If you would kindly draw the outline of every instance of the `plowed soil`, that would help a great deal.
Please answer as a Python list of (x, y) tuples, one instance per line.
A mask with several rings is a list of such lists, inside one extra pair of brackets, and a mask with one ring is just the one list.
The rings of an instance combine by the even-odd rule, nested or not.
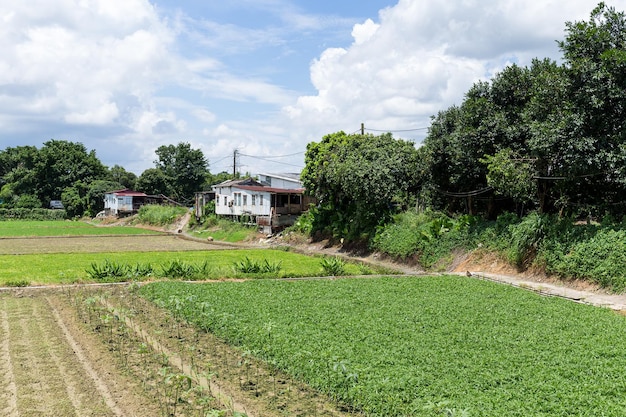
[(28, 296), (18, 293), (14, 294), (2, 293), (0, 297), (0, 384), (4, 389), (0, 391), (0, 415), (11, 417), (28, 416), (135, 416), (158, 415), (158, 409), (142, 392), (134, 381), (119, 370), (102, 344), (89, 334), (82, 331), (74, 318), (55, 305), (56, 301), (43, 294)]
[(95, 289), (88, 286), (51, 289), (26, 288), (0, 292), (0, 387), (0, 416), (33, 416), (205, 416), (211, 410), (222, 410), (220, 416), (232, 416), (237, 411), (249, 417), (308, 416), (345, 416), (354, 415), (308, 387), (255, 360), (250, 353), (234, 349), (209, 334), (177, 321), (170, 315), (153, 304), (135, 296), (131, 286)]

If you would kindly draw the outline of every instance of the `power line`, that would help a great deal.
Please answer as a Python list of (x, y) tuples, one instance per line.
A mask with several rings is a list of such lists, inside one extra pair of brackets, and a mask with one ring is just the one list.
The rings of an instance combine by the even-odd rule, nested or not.
[(296, 167), (301, 168), (302, 168), (302, 165), (288, 164), (290, 163), (275, 161), (261, 157), (253, 156), (251, 155), (241, 154), (239, 155), (249, 157), (251, 158), (279, 164)]
[(399, 129), (391, 130), (393, 129), (385, 130), (373, 129), (369, 128), (365, 128), (365, 130), (375, 132), (407, 132), (425, 130), (429, 128), (430, 127), (419, 127), (421, 128), (407, 129)]
[(483, 194), (493, 190), (493, 188), (489, 186), (482, 189), (470, 191), (468, 192), (450, 192), (439, 189), (437, 189), (437, 191), (447, 196), (454, 197), (462, 198), (467, 197), (471, 197)]
[[(292, 153), (292, 154), (273, 156), (266, 156), (263, 158), (278, 158), (289, 157), (297, 155), (303, 154), (306, 152), (304, 151), (299, 151), (301, 152)], [(241, 154), (239, 155), (251, 157), (255, 158), (255, 156), (239, 153)]]

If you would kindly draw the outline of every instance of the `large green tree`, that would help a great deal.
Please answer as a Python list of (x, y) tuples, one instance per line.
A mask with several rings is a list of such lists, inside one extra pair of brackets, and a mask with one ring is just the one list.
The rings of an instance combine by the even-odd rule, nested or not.
[(36, 155), (33, 170), (36, 186), (35, 192), (39, 199), (47, 205), (50, 200), (60, 199), (63, 192), (66, 188), (71, 187), (78, 181), (88, 184), (95, 180), (105, 178), (108, 171), (97, 157), (94, 150), (88, 152), (83, 144), (62, 140), (51, 140), (46, 142)]
[(384, 134), (379, 136), (367, 135), (348, 135), (343, 132), (338, 132), (324, 137), (320, 143), (313, 142), (308, 144), (305, 159), (305, 168), (302, 174), (303, 183), (308, 193), (315, 196), (320, 205), (315, 212), (314, 227), (319, 230), (325, 230), (331, 232), (338, 237), (357, 239), (372, 232), (376, 226), (387, 220), (393, 211), (394, 204), (407, 203), (410, 192), (417, 190), (417, 152), (413, 143), (393, 138), (391, 134)]
[[(158, 159), (154, 161), (157, 170), (161, 172), (166, 180), (166, 186), (161, 193), (166, 194), (182, 202), (192, 200), (196, 191), (200, 191), (209, 174), (209, 164), (202, 151), (198, 149), (192, 149), (190, 143), (181, 143), (174, 145), (160, 146), (156, 151)], [(140, 183), (145, 184), (145, 180)]]

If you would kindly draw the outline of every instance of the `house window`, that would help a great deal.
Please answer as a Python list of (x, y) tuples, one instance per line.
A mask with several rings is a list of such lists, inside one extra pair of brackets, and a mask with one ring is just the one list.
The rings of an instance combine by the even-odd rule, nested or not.
[(262, 206), (263, 204), (263, 195), (259, 195), (259, 205)]
[(247, 204), (247, 197), (248, 197), (247, 195), (243, 195), (243, 205), (246, 206)]
[(223, 205), (226, 206), (227, 206), (227, 196), (224, 196), (223, 199)]
[(256, 195), (252, 195), (251, 198), (251, 205), (254, 206), (256, 205)]
[(233, 203), (237, 206), (241, 206), (242, 199), (241, 198), (241, 193), (234, 193), (234, 197), (235, 203)]

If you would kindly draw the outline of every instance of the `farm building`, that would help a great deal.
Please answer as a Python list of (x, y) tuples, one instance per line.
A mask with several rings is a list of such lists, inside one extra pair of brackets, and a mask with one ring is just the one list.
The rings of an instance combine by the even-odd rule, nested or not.
[(310, 198), (304, 195), (304, 189), (296, 174), (260, 174), (260, 181), (250, 178), (225, 181), (212, 187), (215, 194), (215, 214), (228, 217), (234, 220), (245, 221), (259, 225), (265, 233), (271, 233), (293, 224), (300, 214), (309, 208)]
[(147, 204), (149, 196), (143, 193), (127, 189), (105, 192), (104, 199), (104, 210), (106, 215), (122, 216), (136, 213), (142, 205)]

